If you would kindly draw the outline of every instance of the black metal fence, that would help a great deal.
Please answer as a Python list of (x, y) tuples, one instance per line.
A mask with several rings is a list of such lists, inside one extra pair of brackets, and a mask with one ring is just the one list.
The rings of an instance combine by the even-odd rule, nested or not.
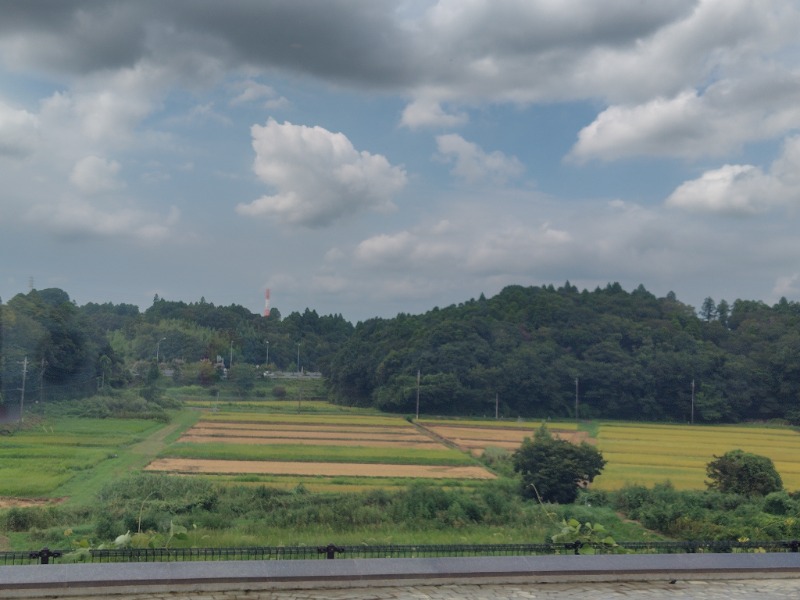
[(104, 563), (109, 562), (170, 562), (193, 561), (327, 559), (342, 558), (402, 558), (500, 556), (522, 556), (585, 553), (588, 549), (598, 553), (635, 553), (639, 554), (765, 552), (798, 552), (800, 541), (796, 540), (778, 541), (686, 541), (620, 542), (615, 545), (572, 543), (444, 545), (368, 545), (340, 546), (333, 544), (322, 546), (218, 548), (136, 548), (77, 550), (53, 550), (46, 548), (36, 551), (0, 552), (0, 566), (80, 562)]

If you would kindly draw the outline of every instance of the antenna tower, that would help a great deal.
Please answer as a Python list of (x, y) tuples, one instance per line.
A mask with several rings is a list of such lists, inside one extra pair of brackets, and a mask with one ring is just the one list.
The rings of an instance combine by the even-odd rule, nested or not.
[(265, 292), (265, 306), (263, 315), (264, 317), (268, 317), (270, 313), (270, 290), (268, 287)]

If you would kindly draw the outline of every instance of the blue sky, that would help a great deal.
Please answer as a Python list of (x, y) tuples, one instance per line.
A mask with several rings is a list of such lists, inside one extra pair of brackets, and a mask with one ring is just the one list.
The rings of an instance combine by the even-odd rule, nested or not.
[(148, 306), (154, 297), (241, 305), (260, 312), (265, 288), (283, 314), (310, 307), (322, 314), (340, 313), (352, 321), (419, 312), (498, 292), (508, 284), (602, 286), (617, 280), (629, 291), (641, 284), (660, 297), (673, 290), (682, 301), (698, 307), (703, 299), (800, 300), (800, 101), (800, 6), (789, 0), (670, 0), (643, 4), (619, 0), (457, 0), (388, 2), (337, 0), (323, 2), (182, 0), (19, 2), (0, 0), (0, 296), (5, 300), (29, 288), (61, 287), (79, 303), (112, 301)]

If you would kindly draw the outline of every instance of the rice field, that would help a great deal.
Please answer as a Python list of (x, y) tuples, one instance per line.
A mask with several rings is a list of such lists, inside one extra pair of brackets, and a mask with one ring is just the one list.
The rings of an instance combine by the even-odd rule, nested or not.
[(57, 496), (59, 488), (78, 476), (96, 468), (104, 462), (115, 459), (124, 448), (164, 425), (145, 420), (112, 420), (76, 418), (60, 418), (45, 421), (31, 428), (3, 437), (0, 447), (0, 497), (42, 497)]
[[(286, 413), (274, 414), (215, 411), (207, 413), (175, 443), (167, 447), (147, 469), (185, 474), (212, 474), (220, 476), (250, 475), (291, 485), (305, 484), (313, 477), (313, 483), (327, 488), (338, 485), (374, 487), (378, 478), (388, 487), (407, 484), (415, 479), (458, 480), (494, 480), (495, 475), (476, 462), (471, 456), (451, 447), (400, 417), (368, 414)], [(336, 478), (346, 478), (348, 483), (335, 483)]]
[(618, 489), (627, 484), (637, 484), (649, 486), (669, 480), (678, 489), (705, 489), (706, 463), (730, 450), (739, 449), (768, 457), (772, 459), (788, 490), (800, 490), (800, 434), (790, 429), (749, 426), (704, 426), (609, 423), (600, 425), (596, 443), (607, 462), (604, 472), (594, 481), (594, 487), (607, 490)]
[[(227, 484), (265, 484), (289, 489), (299, 485), (314, 491), (346, 491), (403, 487), (418, 479), (429, 479), (445, 486), (478, 486), (495, 476), (475, 459), (488, 448), (501, 448), (511, 452), (539, 428), (540, 422), (426, 418), (412, 424), (401, 416), (328, 410), (320, 403), (307, 412), (295, 412), (293, 404), (270, 402), (268, 407), (240, 406), (227, 410), (182, 411), (173, 427), (143, 420), (64, 418), (45, 420), (31, 428), (0, 438), (0, 498), (49, 498), (76, 494), (93, 479), (107, 479), (134, 468), (204, 476)], [(593, 424), (594, 438), (571, 422), (549, 422), (548, 429), (562, 438), (596, 444), (608, 463), (592, 487), (612, 491), (630, 483), (651, 486), (668, 480), (678, 489), (705, 489), (705, 467), (714, 457), (737, 448), (772, 458), (788, 490), (800, 490), (800, 434), (791, 429), (750, 426), (700, 426), (611, 422)], [(145, 455), (137, 443), (143, 440), (152, 447)]]

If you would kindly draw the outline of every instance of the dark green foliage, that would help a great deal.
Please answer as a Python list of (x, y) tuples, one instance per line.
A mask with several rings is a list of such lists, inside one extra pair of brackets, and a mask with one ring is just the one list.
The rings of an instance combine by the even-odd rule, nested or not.
[(584, 442), (578, 445), (553, 437), (543, 424), (532, 439), (526, 438), (520, 448), (513, 454), (514, 470), (521, 474), (521, 488), (523, 496), (527, 498), (537, 498), (543, 501), (564, 504), (574, 503), (581, 488), (589, 484), (602, 470), (606, 462), (598, 449)]
[(492, 298), (483, 297), (418, 315), (400, 314), (391, 319), (370, 319), (353, 326), (340, 315), (321, 316), (309, 308), (282, 318), (276, 309), (267, 319), (238, 305), (218, 306), (204, 300), (192, 303), (157, 298), (144, 313), (133, 305), (88, 304), (79, 308), (62, 289), (46, 289), (17, 295), (1, 307), (3, 356), (0, 365), (0, 393), (5, 402), (16, 402), (22, 385), (22, 362), (28, 357), (26, 395), (32, 402), (85, 397), (102, 390), (136, 387), (148, 401), (158, 399), (158, 381), (149, 381), (147, 367), (158, 351), (161, 367), (180, 385), (236, 387), (240, 398), (252, 392), (248, 380), (232, 372), (230, 381), (221, 382), (217, 359), (263, 372), (268, 350), (271, 369), (295, 371), (299, 367), (304, 371), (320, 371), (326, 376), (327, 392), (336, 403), (375, 407), (403, 414), (414, 413), (418, 391), (421, 414), (494, 415), (496, 399), (501, 417), (575, 417), (575, 379), (580, 381), (580, 417), (659, 420), (711, 422), (782, 419), (800, 424), (800, 303), (782, 300), (772, 307), (758, 301), (715, 302), (709, 296), (697, 312), (670, 293), (659, 299), (641, 285), (629, 293), (615, 282), (588, 292), (566, 282), (562, 287), (509, 286)]
[[(783, 492), (768, 495), (769, 502), (758, 496), (746, 496), (710, 490), (702, 491), (677, 491), (668, 482), (649, 489), (642, 486), (629, 486), (613, 494), (615, 508), (627, 517), (638, 521), (645, 527), (676, 539), (689, 540), (733, 540), (746, 537), (753, 540), (796, 539), (800, 534), (800, 522), (797, 503)], [(788, 511), (778, 515), (775, 511)]]
[(121, 418), (150, 419), (163, 422), (169, 422), (170, 416), (166, 409), (171, 408), (176, 408), (176, 401), (161, 396), (157, 401), (149, 401), (131, 391), (112, 392), (107, 395), (98, 395), (79, 401), (65, 401), (37, 408), (49, 416), (67, 416), (93, 418)]
[(785, 491), (776, 491), (768, 494), (764, 499), (763, 508), (764, 512), (775, 515), (795, 515), (800, 513), (800, 504)]
[(9, 531), (20, 532), (27, 531), (31, 529), (44, 529), (52, 526), (58, 523), (63, 516), (61, 512), (55, 507), (15, 507), (8, 510), (5, 516), (5, 529)]
[(781, 478), (774, 466), (772, 460), (767, 457), (745, 452), (741, 450), (733, 450), (717, 457), (707, 465), (707, 475), (710, 481), (706, 482), (708, 487), (724, 493), (730, 493), (746, 495), (766, 495), (772, 492), (780, 491), (783, 487)]
[(670, 294), (658, 299), (641, 286), (629, 294), (617, 284), (584, 292), (567, 283), (562, 288), (509, 286), (493, 298), (482, 298), (419, 315), (400, 314), (395, 319), (372, 319), (358, 324), (350, 337), (333, 356), (326, 375), (335, 402), (401, 412), (414, 410), (419, 372), (420, 411), (424, 414), (457, 414), (492, 415), (497, 397), (500, 416), (574, 417), (575, 379), (580, 378), (580, 417), (689, 421), (692, 415), (692, 380), (695, 384), (695, 421), (715, 422), (786, 417), (800, 423), (800, 304), (785, 302), (771, 308), (759, 302), (707, 302), (700, 315)]

